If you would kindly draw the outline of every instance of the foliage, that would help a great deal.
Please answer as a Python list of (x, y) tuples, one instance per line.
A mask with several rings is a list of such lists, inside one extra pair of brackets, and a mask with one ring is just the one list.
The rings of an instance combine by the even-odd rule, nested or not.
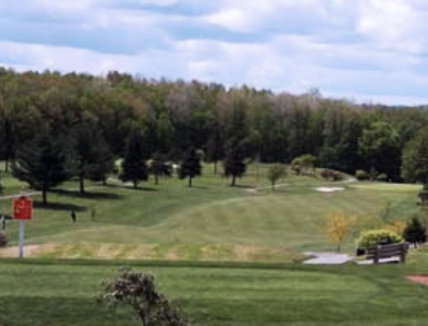
[(306, 174), (315, 169), (316, 159), (316, 157), (310, 154), (305, 154), (294, 159), (291, 164), (291, 169), (298, 175), (302, 174)]
[(36, 137), (19, 149), (16, 155), (16, 160), (12, 166), (12, 172), (15, 177), (20, 180), (26, 182), (33, 188), (37, 190), (41, 190), (43, 194), (43, 203), (47, 205), (47, 191), (52, 188), (62, 183), (68, 179), (70, 175), (68, 168), (68, 162), (61, 143), (46, 132), (40, 132)]
[(272, 186), (272, 190), (275, 190), (275, 185), (277, 181), (278, 181), (286, 175), (286, 168), (284, 165), (280, 164), (275, 164), (269, 166), (267, 177)]
[(188, 186), (192, 188), (192, 182), (193, 178), (194, 178), (201, 175), (202, 173), (201, 157), (197, 150), (194, 148), (192, 148), (187, 152), (185, 157), (181, 163), (179, 173), (179, 178), (182, 179), (188, 178)]
[(0, 231), (0, 247), (5, 247), (7, 245), (8, 241), (8, 240), (7, 236), (5, 232)]
[(329, 169), (323, 169), (320, 174), (322, 178), (328, 181), (340, 181), (344, 179), (343, 175), (340, 172)]
[(366, 171), (362, 170), (357, 170), (355, 176), (358, 181), (366, 181), (370, 179), (370, 177), (368, 173)]
[(428, 183), (428, 127), (425, 127), (417, 133), (416, 137), (409, 142), (408, 142), (403, 151), (403, 163), (401, 171), (402, 177), (408, 182), (420, 182), (425, 184)]
[(236, 139), (237, 140), (231, 140), (228, 144), (226, 151), (225, 158), (223, 162), (224, 166), (224, 173), (226, 177), (232, 177), (231, 186), (236, 186), (236, 178), (240, 178), (245, 174), (247, 167), (246, 162), (245, 164), (244, 145), (240, 141)]
[(149, 167), (149, 171), (155, 178), (155, 184), (158, 185), (159, 183), (159, 178), (162, 177), (170, 177), (172, 174), (172, 168), (171, 164), (166, 161), (165, 156), (157, 152), (155, 153), (154, 153), (151, 161)]
[(382, 229), (378, 230), (372, 230), (363, 232), (360, 236), (357, 241), (358, 247), (364, 249), (370, 248), (380, 244), (386, 244), (399, 243), (403, 241), (403, 238), (398, 234), (390, 230), (386, 229)]
[(428, 204), (428, 183), (425, 183), (422, 190), (419, 192), (418, 197), (420, 198), (422, 206), (427, 206)]
[(93, 181), (106, 181), (108, 175), (113, 169), (114, 163), (114, 159), (99, 129), (94, 122), (84, 121), (79, 123), (73, 129), (71, 139), (73, 154), (75, 172), (79, 179), (79, 185), (80, 193), (85, 193), (84, 183), (84, 179), (87, 178)]
[(375, 170), (386, 174), (391, 177), (392, 180), (399, 180), (399, 168), (401, 160), (399, 137), (397, 130), (388, 122), (381, 121), (372, 123), (368, 128), (364, 130), (359, 142), (359, 151), (361, 155), (367, 162), (367, 168)]
[(128, 139), (126, 144), (125, 155), (122, 165), (121, 173), (119, 176), (120, 179), (125, 182), (132, 181), (134, 188), (137, 188), (139, 182), (148, 180), (148, 169), (146, 163), (146, 159), (145, 155), (143, 137), (141, 131), (136, 127), (134, 127), (131, 132)]
[(175, 308), (165, 296), (157, 291), (153, 275), (135, 272), (129, 269), (121, 270), (119, 275), (112, 281), (108, 283), (105, 288), (105, 293), (102, 298), (109, 305), (123, 304), (130, 307), (136, 316), (140, 318), (144, 326), (160, 326), (164, 325), (177, 326), (184, 326), (189, 324), (188, 320), (182, 315), (180, 311)]
[(340, 252), (342, 243), (344, 239), (351, 231), (355, 224), (355, 218), (347, 218), (341, 213), (337, 212), (335, 213), (330, 213), (326, 218), (324, 227), (324, 231), (329, 240), (333, 243), (337, 245), (337, 251)]
[(411, 243), (420, 244), (425, 243), (427, 240), (427, 230), (426, 228), (417, 217), (413, 217), (407, 224), (403, 232), (403, 236), (406, 241)]
[(385, 228), (399, 235), (403, 235), (405, 229), (407, 225), (408, 224), (404, 221), (394, 221), (385, 227)]

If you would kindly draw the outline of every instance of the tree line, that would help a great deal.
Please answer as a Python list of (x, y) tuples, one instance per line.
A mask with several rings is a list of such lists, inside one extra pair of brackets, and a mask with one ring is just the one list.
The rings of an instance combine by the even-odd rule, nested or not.
[[(0, 67), (0, 158), (6, 162), (6, 170), (12, 169), (16, 176), (38, 189), (48, 188), (72, 176), (80, 179), (80, 189), (84, 193), (84, 180), (105, 181), (117, 158), (123, 158), (122, 179), (135, 183), (146, 179), (153, 170), (156, 178), (169, 172), (164, 161), (187, 162), (180, 170), (183, 178), (196, 176), (202, 172), (196, 163), (198, 157), (214, 164), (216, 174), (218, 162), (222, 162), (226, 176), (232, 177), (232, 184), (245, 173), (246, 163), (250, 159), (265, 162), (290, 163), (294, 158), (309, 154), (316, 158), (317, 165), (354, 174), (358, 169), (386, 175), (388, 180), (399, 182), (405, 180), (424, 182), (428, 173), (420, 172), (420, 165), (425, 166), (418, 149), (425, 140), (423, 129), (427, 126), (428, 116), (427, 107), (391, 107), (374, 104), (358, 105), (347, 100), (324, 98), (316, 89), (299, 96), (245, 87), (227, 89), (220, 84), (209, 83), (146, 79), (112, 71), (104, 77), (76, 73), (62, 74), (55, 72), (17, 72)], [(29, 174), (29, 170), (38, 172), (38, 180)], [(145, 166), (150, 159), (152, 166)]]

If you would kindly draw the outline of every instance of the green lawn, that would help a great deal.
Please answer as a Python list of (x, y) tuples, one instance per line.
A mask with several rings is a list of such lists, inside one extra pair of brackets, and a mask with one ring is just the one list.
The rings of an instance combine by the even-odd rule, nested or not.
[[(331, 184), (345, 187), (346, 191), (334, 193), (318, 193), (315, 188), (330, 185), (319, 179), (311, 177), (298, 177), (292, 174), (278, 183), (282, 186), (272, 192), (264, 175), (266, 167), (261, 165), (259, 178), (253, 169), (249, 175), (238, 182), (239, 187), (233, 188), (228, 185), (229, 180), (211, 174), (211, 167), (207, 167), (205, 176), (194, 181), (195, 188), (188, 188), (185, 181), (174, 179), (161, 180), (161, 186), (154, 186), (153, 182), (143, 183), (142, 189), (136, 190), (120, 186), (114, 181), (107, 187), (87, 183), (88, 193), (81, 197), (76, 191), (77, 183), (70, 182), (60, 187), (56, 192), (49, 194), (50, 205), (46, 208), (36, 201), (35, 219), (27, 223), (26, 240), (28, 244), (48, 244), (28, 253), (34, 256), (88, 258), (94, 257), (105, 258), (109, 254), (114, 258), (124, 258), (176, 260), (285, 261), (291, 262), (299, 260), (298, 253), (308, 250), (333, 250), (335, 246), (329, 244), (321, 230), (321, 224), (327, 214), (339, 211), (348, 216), (357, 216), (360, 220), (377, 219), (387, 207), (390, 219), (406, 219), (419, 209), (416, 203), (417, 187), (385, 184)], [(16, 193), (23, 185), (6, 175), (4, 181), (6, 193)], [(18, 243), (18, 224), (12, 220), (7, 227), (12, 246)], [(358, 230), (346, 240), (344, 249), (352, 252), (355, 246), (354, 241), (358, 234)], [(5, 212), (11, 212), (11, 200), (0, 201), (0, 209)], [(72, 209), (77, 211), (78, 222), (72, 225), (70, 215)], [(96, 207), (97, 219), (91, 220), (90, 210)], [(251, 190), (256, 186), (261, 187), (258, 191)], [(387, 191), (392, 187), (395, 191)]]
[[(97, 304), (95, 299), (100, 290), (100, 281), (113, 277), (121, 265), (132, 265), (136, 268), (154, 273), (162, 290), (180, 306), (192, 320), (194, 325), (246, 325), (343, 326), (370, 325), (374, 326), (405, 325), (425, 326), (428, 314), (425, 308), (428, 297), (428, 288), (406, 281), (405, 275), (428, 273), (428, 255), (425, 249), (412, 254), (406, 266), (359, 266), (349, 265), (324, 267), (293, 264), (302, 260), (302, 252), (308, 250), (335, 250), (320, 230), (323, 218), (329, 213), (339, 211), (348, 216), (358, 216), (358, 228), (363, 228), (370, 221), (405, 219), (420, 210), (416, 204), (418, 187), (411, 186), (363, 183), (346, 183), (330, 184), (313, 177), (300, 177), (290, 174), (273, 193), (264, 177), (267, 168), (261, 165), (258, 176), (254, 169), (233, 188), (228, 185), (229, 180), (208, 173), (194, 181), (195, 187), (189, 190), (185, 182), (176, 179), (162, 180), (160, 186), (154, 186), (151, 182), (142, 184), (143, 189), (133, 190), (109, 181), (108, 187), (88, 183), (88, 193), (82, 197), (76, 192), (77, 182), (68, 182), (49, 195), (50, 206), (42, 207), (36, 195), (35, 219), (26, 223), (26, 256), (41, 257), (35, 260), (19, 260), (0, 259), (0, 326), (139, 325), (124, 309), (112, 312)], [(0, 256), (17, 256), (18, 224), (10, 220), (7, 231), (11, 246), (0, 251)], [(6, 194), (15, 194), (23, 188), (22, 184), (5, 174), (3, 179)], [(344, 187), (345, 191), (333, 193), (318, 193), (315, 188), (330, 186)], [(358, 230), (345, 243), (344, 249), (352, 253)], [(9, 199), (0, 201), (0, 210), (10, 214), (12, 204)], [(70, 217), (71, 210), (77, 210), (78, 223), (73, 224)], [(55, 258), (86, 258), (58, 262)], [(96, 220), (91, 219), (90, 210), (96, 207)], [(95, 260), (91, 258), (120, 260)]]
[[(426, 325), (428, 314), (426, 307), (428, 300), (428, 288), (406, 281), (405, 275), (414, 273), (415, 265), (401, 266), (348, 266), (316, 267), (312, 266), (226, 265), (215, 267), (178, 264), (174, 267), (166, 264), (139, 265), (133, 269), (154, 273), (162, 291), (170, 297), (192, 320), (194, 325), (294, 325), (298, 326), (315, 325), (375, 325), (379, 326), (402, 325)], [(72, 325), (139, 325), (126, 310), (109, 311), (95, 301), (96, 297), (101, 290), (100, 281), (112, 279), (121, 263), (93, 262), (52, 262), (39, 260), (30, 262), (4, 261), (0, 266), (0, 324), (10, 326), (57, 325), (65, 326)], [(417, 266), (418, 272), (428, 272), (427, 267)]]

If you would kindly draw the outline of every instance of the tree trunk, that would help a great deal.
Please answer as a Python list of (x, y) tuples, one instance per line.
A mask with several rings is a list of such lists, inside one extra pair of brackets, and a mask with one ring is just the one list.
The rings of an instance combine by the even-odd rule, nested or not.
[(155, 173), (154, 177), (155, 175), (155, 185), (159, 185), (159, 178), (157, 173)]
[(337, 248), (337, 252), (340, 253), (341, 251), (341, 245), (342, 244), (338, 243)]
[(133, 185), (134, 189), (137, 189), (138, 185), (138, 184), (137, 180), (133, 180)]
[(272, 182), (271, 185), (272, 187), (272, 191), (275, 191), (275, 182)]
[(47, 190), (48, 189), (44, 188), (42, 190), (42, 195), (43, 205), (45, 205), (46, 207), (47, 203)]
[(5, 171), (6, 173), (9, 172), (9, 156), (6, 156), (5, 161)]
[(189, 179), (188, 186), (191, 187), (192, 187), (192, 177), (189, 177)]
[(234, 187), (236, 184), (236, 176), (232, 176), (231, 186)]
[(107, 186), (107, 178), (104, 178), (102, 182), (103, 186)]
[(217, 163), (219, 162), (215, 161), (214, 162), (214, 174), (216, 177), (217, 173)]

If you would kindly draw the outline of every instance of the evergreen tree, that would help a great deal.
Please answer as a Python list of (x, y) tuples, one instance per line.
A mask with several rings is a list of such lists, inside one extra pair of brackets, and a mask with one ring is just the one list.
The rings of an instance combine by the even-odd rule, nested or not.
[(428, 184), (428, 126), (419, 131), (414, 139), (407, 144), (404, 150), (403, 154), (402, 177), (408, 182), (420, 182), (424, 184)]
[(192, 188), (192, 180), (193, 178), (201, 175), (202, 171), (201, 159), (195, 148), (191, 148), (186, 154), (181, 164), (179, 174), (179, 178), (182, 179), (188, 178), (188, 186)]
[(128, 137), (125, 149), (125, 154), (124, 159), (122, 163), (122, 169), (121, 173), (119, 177), (121, 181), (126, 182), (131, 181), (135, 189), (138, 187), (138, 181), (148, 181), (148, 169), (146, 164), (146, 160), (144, 146), (143, 136), (141, 132), (137, 127), (133, 127)]
[(93, 181), (103, 181), (105, 184), (108, 173), (112, 171), (114, 162), (113, 157), (102, 135), (100, 130), (95, 123), (87, 121), (83, 121), (76, 126), (72, 133), (72, 144), (74, 156), (74, 166), (75, 172), (79, 178), (80, 194), (85, 192), (84, 183), (85, 177)]
[(155, 178), (155, 184), (158, 185), (159, 183), (159, 177), (166, 176), (171, 176), (172, 172), (172, 167), (166, 161), (163, 155), (159, 153), (155, 153), (150, 164), (150, 172)]
[(231, 186), (236, 186), (236, 177), (240, 178), (244, 175), (246, 171), (245, 156), (244, 144), (240, 141), (238, 139), (230, 140), (226, 148), (226, 155), (224, 161), (224, 172), (226, 177), (232, 177)]
[(43, 204), (47, 205), (47, 191), (67, 180), (70, 175), (67, 166), (67, 159), (61, 143), (45, 132), (41, 132), (31, 141), (18, 150), (16, 156), (16, 160), (12, 166), (12, 172), (14, 176), (20, 180), (28, 183), (34, 189), (42, 191), (43, 199)]

